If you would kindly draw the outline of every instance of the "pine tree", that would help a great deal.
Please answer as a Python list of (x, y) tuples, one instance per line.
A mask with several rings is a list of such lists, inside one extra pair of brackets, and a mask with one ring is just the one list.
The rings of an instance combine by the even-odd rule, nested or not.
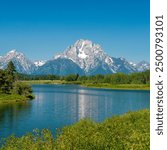
[(2, 91), (5, 81), (4, 77), (5, 75), (4, 76), (4, 71), (2, 70), (0, 70), (0, 91)]
[(7, 66), (6, 71), (5, 69), (7, 80), (9, 90), (11, 90), (13, 88), (13, 84), (15, 81), (15, 76), (16, 70), (14, 65), (12, 61), (10, 61)]
[(16, 71), (16, 69), (12, 61), (10, 61), (7, 66), (6, 71), (8, 74), (14, 76), (14, 74)]

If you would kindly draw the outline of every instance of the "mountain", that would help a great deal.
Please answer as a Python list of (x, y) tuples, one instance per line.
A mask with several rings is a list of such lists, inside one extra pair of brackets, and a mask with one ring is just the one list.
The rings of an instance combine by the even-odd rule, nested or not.
[(136, 68), (129, 63), (129, 61), (128, 61), (124, 58), (123, 57), (117, 58), (112, 57), (113, 61), (113, 65), (116, 69), (114, 70), (117, 72), (130, 73), (134, 72), (138, 72), (137, 68)]
[(44, 75), (49, 74), (64, 75), (77, 73), (81, 75), (87, 75), (106, 74), (110, 74), (120, 72), (126, 73), (139, 72), (143, 71), (148, 70), (150, 66), (148, 62), (144, 61), (138, 62), (140, 63), (135, 63), (127, 61), (126, 59), (121, 57), (119, 58), (112, 57), (106, 54), (102, 48), (99, 44), (96, 44), (89, 40), (85, 40), (81, 39), (77, 41), (73, 44), (74, 45), (69, 46), (65, 51), (54, 56), (54, 59), (49, 60), (47, 61), (43, 61), (41, 60), (33, 62), (26, 58), (24, 54), (20, 53), (15, 50), (13, 50), (9, 52), (4, 56), (0, 56), (0, 68), (5, 69), (9, 61), (13, 61), (14, 65), (16, 66), (16, 70), (21, 73), (27, 74)]
[(142, 62), (137, 63), (135, 67), (137, 68), (138, 72), (142, 72), (150, 69), (150, 64), (149, 63), (145, 61), (140, 61)]
[(52, 74), (64, 76), (64, 75), (73, 74), (77, 74), (77, 73), (81, 75), (84, 75), (84, 71), (76, 64), (72, 61), (68, 59), (62, 58), (61, 60), (60, 58), (58, 59), (48, 61), (43, 65), (36, 70), (34, 74), (37, 75), (43, 75)]
[(5, 56), (1, 56), (0, 59), (0, 67), (1, 69), (5, 69), (6, 68), (8, 63), (11, 61), (13, 62), (15, 66), (17, 71), (21, 73), (28, 74), (30, 74), (34, 72), (36, 68), (36, 67), (30, 60), (25, 57), (23, 53), (20, 53), (15, 50), (12, 50), (8, 52)]
[(103, 50), (101, 46), (98, 44), (93, 43), (92, 41), (86, 40), (80, 39), (82, 40), (78, 40), (74, 45), (72, 45), (66, 49), (63, 53), (58, 54), (54, 57), (55, 59), (62, 58), (66, 58), (71, 60), (83, 69), (86, 75), (103, 74), (121, 72), (128, 73), (137, 71), (138, 70), (134, 67), (127, 61), (123, 58), (116, 58), (108, 56)]

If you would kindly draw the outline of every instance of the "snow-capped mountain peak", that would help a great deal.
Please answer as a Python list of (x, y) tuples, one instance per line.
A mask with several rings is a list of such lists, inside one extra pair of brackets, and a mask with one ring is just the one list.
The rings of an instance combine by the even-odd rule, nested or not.
[(19, 55), (23, 55), (23, 54), (18, 52), (16, 51), (18, 50), (14, 49), (10, 51), (6, 54), (6, 57), (11, 57), (9, 58), (15, 57)]
[(122, 70), (127, 73), (130, 72), (136, 71), (136, 69), (131, 66), (127, 60), (126, 62), (126, 59), (122, 57), (120, 58), (115, 58), (111, 57), (105, 53), (100, 45), (92, 42), (93, 41), (80, 39), (81, 40), (76, 41), (74, 44), (69, 47), (62, 53), (55, 56), (55, 59), (62, 58), (66, 58), (70, 59), (84, 70), (85, 73), (89, 75), (91, 74), (95, 74), (102, 73), (102, 74), (111, 73), (121, 72)]
[(68, 48), (67, 49), (65, 53), (66, 53), (66, 55), (70, 54), (71, 53), (75, 53), (76, 55), (77, 56), (82, 59), (87, 59), (85, 58), (89, 57), (89, 55), (95, 53), (93, 54), (98, 54), (99, 52), (103, 52), (104, 54), (104, 52), (101, 47), (100, 45), (96, 44), (95, 45), (92, 41), (88, 40), (85, 40), (81, 39), (77, 41), (73, 44), (75, 45), (72, 45)]
[(16, 49), (13, 49), (11, 50), (6, 54), (15, 53), (18, 51)]
[(3, 69), (6, 68), (7, 64), (11, 61), (13, 62), (15, 66), (17, 71), (23, 73), (30, 74), (35, 70), (35, 66), (30, 60), (26, 58), (24, 54), (19, 52), (15, 49), (14, 49), (10, 51), (9, 51), (5, 56), (1, 57), (0, 61), (2, 70)]
[[(100, 45), (96, 44), (89, 40), (85, 40), (81, 39), (77, 41), (73, 44), (74, 45), (69, 46), (63, 53), (59, 54), (54, 57), (55, 59), (62, 58), (66, 58), (70, 59), (82, 68), (86, 72), (90, 72), (90, 70), (91, 70), (98, 66), (99, 62), (100, 62), (106, 59), (107, 56), (103, 50)], [(109, 61), (109, 59), (105, 61), (107, 62), (111, 62), (113, 61)]]
[(2, 58), (6, 61), (8, 61), (15, 58), (16, 59), (20, 59), (20, 60), (25, 58), (24, 54), (19, 52), (15, 49), (14, 49), (10, 51)]
[(84, 45), (88, 45), (92, 47), (93, 46), (93, 42), (89, 40), (79, 39), (81, 40), (77, 40), (74, 44), (74, 46), (78, 47), (82, 49)]

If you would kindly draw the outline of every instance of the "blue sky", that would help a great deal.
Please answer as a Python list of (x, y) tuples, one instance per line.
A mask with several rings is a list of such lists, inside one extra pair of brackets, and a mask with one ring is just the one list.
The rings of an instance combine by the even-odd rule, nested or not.
[(79, 39), (88, 39), (101, 45), (105, 52), (114, 57), (124, 57), (129, 60), (137, 62), (141, 60), (145, 60), (149, 61), (149, 0), (77, 0), (2, 0), (0, 3), (0, 55), (3, 55), (11, 49), (16, 49), (24, 53), (28, 57), (33, 60), (47, 59), (52, 58), (55, 53), (62, 51)]

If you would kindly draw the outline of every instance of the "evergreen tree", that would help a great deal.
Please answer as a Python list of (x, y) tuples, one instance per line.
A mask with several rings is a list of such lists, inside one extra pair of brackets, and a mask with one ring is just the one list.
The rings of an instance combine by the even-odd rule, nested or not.
[(12, 61), (10, 61), (7, 66), (6, 71), (8, 74), (14, 76), (14, 74), (16, 71), (16, 69)]
[(16, 70), (14, 65), (12, 61), (10, 61), (7, 66), (6, 71), (5, 69), (7, 80), (9, 90), (11, 90), (13, 88), (13, 84), (16, 78), (15, 76)]
[(0, 71), (0, 92), (5, 93), (9, 93), (10, 89), (9, 88), (9, 83), (7, 79), (7, 77), (5, 71), (1, 70)]
[(4, 77), (5, 75), (4, 76), (4, 71), (2, 70), (0, 70), (0, 91), (2, 91), (5, 81)]

